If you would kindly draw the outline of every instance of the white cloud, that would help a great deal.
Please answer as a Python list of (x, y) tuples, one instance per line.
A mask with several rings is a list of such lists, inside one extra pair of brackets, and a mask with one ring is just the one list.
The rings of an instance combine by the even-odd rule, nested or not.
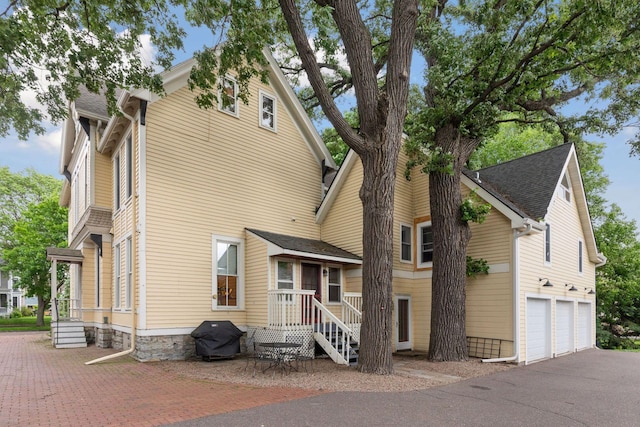
[(36, 140), (38, 147), (45, 151), (49, 153), (59, 153), (61, 141), (62, 133), (62, 127), (58, 127), (47, 133), (43, 135), (39, 135)]

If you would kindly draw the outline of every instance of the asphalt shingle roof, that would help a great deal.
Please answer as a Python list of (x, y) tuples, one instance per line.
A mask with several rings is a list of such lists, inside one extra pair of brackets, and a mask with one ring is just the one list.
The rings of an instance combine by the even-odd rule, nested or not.
[(316, 255), (356, 260), (361, 260), (361, 257), (323, 241), (303, 238), (279, 234), (247, 228), (248, 231), (286, 250), (288, 250)]
[[(553, 148), (476, 171), (464, 171), (464, 173), (481, 187), (503, 202), (507, 206), (522, 216), (537, 220), (544, 218), (557, 186), (564, 166), (572, 146), (571, 144), (562, 144)], [(476, 174), (479, 174), (480, 183), (476, 179)]]

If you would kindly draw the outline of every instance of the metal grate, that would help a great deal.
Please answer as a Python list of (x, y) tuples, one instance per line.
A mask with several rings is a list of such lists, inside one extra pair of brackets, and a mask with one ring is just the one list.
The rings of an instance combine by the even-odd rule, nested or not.
[(502, 342), (505, 340), (491, 338), (473, 337), (467, 337), (468, 354), (470, 357), (487, 358), (497, 358), (501, 356), (501, 352)]

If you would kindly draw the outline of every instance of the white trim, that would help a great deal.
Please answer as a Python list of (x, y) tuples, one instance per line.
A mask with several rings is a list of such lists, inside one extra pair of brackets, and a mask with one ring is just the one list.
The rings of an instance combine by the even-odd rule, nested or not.
[(138, 307), (138, 328), (146, 329), (147, 301), (147, 272), (146, 243), (147, 205), (147, 182), (146, 177), (147, 169), (146, 158), (147, 160), (146, 131), (146, 125), (142, 125), (140, 120), (138, 120), (138, 171), (138, 186), (137, 190), (138, 200), (138, 222), (137, 226), (138, 236), (137, 248), (138, 256)]
[(113, 301), (112, 306), (114, 311), (121, 309), (121, 296), (122, 288), (121, 284), (122, 276), (122, 270), (121, 266), (122, 262), (122, 249), (121, 242), (114, 243), (113, 250), (113, 264), (114, 268), (113, 275)]
[[(395, 341), (396, 351), (401, 350), (408, 350), (412, 349), (413, 337), (413, 328), (411, 327), (412, 319), (412, 308), (411, 295), (397, 294), (394, 299), (395, 299), (395, 320), (396, 324), (395, 331)], [(400, 344), (399, 339), (399, 299), (408, 300), (408, 311), (407, 315), (408, 319), (408, 342)]]
[[(233, 311), (244, 310), (244, 294), (245, 290), (244, 286), (245, 268), (244, 260), (245, 240), (238, 238), (213, 234), (212, 236), (212, 304), (211, 306), (213, 311)], [(237, 293), (235, 306), (218, 306), (217, 302), (217, 243), (219, 242), (224, 243), (228, 243), (237, 245), (237, 278), (236, 291)], [(216, 295), (214, 300), (213, 295)]]
[(222, 80), (221, 85), (223, 88), (226, 81), (233, 82), (234, 98), (234, 111), (230, 111), (226, 109), (223, 105), (223, 99), (222, 90), (218, 88), (218, 111), (222, 112), (231, 116), (238, 118), (240, 118), (239, 106), (238, 93), (238, 86), (236, 78), (230, 75), (226, 75), (220, 79)]
[[(399, 249), (400, 247), (399, 256), (399, 261), (402, 263), (413, 264), (413, 249), (414, 251), (413, 242), (413, 225), (406, 223), (400, 223), (399, 242)], [(409, 255), (409, 259), (403, 259), (403, 244), (404, 244), (402, 235), (403, 227), (407, 227), (409, 230), (409, 250), (410, 248)]]
[[(429, 220), (416, 224), (416, 268), (431, 268), (433, 265), (433, 261), (423, 262), (421, 261), (422, 257), (422, 248), (423, 244), (422, 239), (422, 229), (428, 227), (431, 229), (432, 239), (433, 237), (432, 222)], [(431, 252), (433, 258), (433, 248)]]
[[(261, 89), (259, 91), (258, 120), (258, 124), (261, 128), (272, 132), (277, 133), (277, 120), (278, 122), (277, 106), (278, 102), (275, 96)], [(273, 127), (265, 126), (263, 123), (263, 101), (265, 97), (270, 99), (273, 103), (273, 110), (272, 114), (273, 118)]]
[(316, 223), (322, 224), (326, 218), (342, 187), (346, 181), (348, 175), (356, 162), (359, 158), (355, 151), (349, 150), (340, 168), (321, 204), (316, 214)]
[[(291, 258), (285, 258), (279, 257), (281, 258), (273, 258), (274, 261), (275, 273), (274, 289), (300, 289), (300, 285), (296, 279), (297, 270), (296, 265), (296, 260)], [(292, 266), (292, 288), (279, 288), (280, 277), (279, 276), (279, 269), (278, 262), (290, 263)]]

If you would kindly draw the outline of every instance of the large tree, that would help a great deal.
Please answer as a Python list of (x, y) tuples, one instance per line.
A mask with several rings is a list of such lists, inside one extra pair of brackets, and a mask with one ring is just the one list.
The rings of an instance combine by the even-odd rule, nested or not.
[[(640, 74), (640, 3), (634, 0), (605, 0), (596, 2), (585, 0), (460, 1), (456, 3), (440, 0), (430, 13), (422, 15), (415, 42), (425, 59), (424, 108), (411, 119), (409, 152), (429, 175), (430, 204), (434, 243), (433, 278), (430, 354), (431, 360), (462, 360), (467, 359), (465, 319), (465, 270), (467, 246), (471, 235), (469, 225), (461, 219), (460, 208), (462, 201), (460, 186), (461, 170), (484, 138), (492, 134), (500, 122), (529, 123), (549, 123), (555, 125), (568, 141), (570, 134), (588, 131), (612, 132), (635, 115), (640, 105), (640, 89), (638, 85)], [(563, 108), (575, 98), (583, 106), (573, 111)]]
[(31, 203), (40, 203), (50, 196), (59, 192), (61, 188), (61, 181), (51, 176), (40, 174), (31, 169), (18, 173), (12, 173), (6, 165), (5, 167), (0, 167), (0, 252), (6, 243), (8, 234), (12, 231), (14, 223), (21, 219), (24, 212)]
[(26, 291), (26, 296), (38, 296), (38, 306), (36, 324), (40, 326), (44, 325), (44, 312), (51, 298), (51, 291), (49, 270), (51, 266), (46, 254), (46, 247), (66, 247), (67, 231), (67, 209), (59, 205), (57, 196), (52, 195), (41, 202), (31, 204), (23, 211), (20, 219), (14, 223), (12, 231), (8, 237), (9, 248), (5, 249), (4, 254), (7, 269), (17, 277), (17, 285)]
[[(11, 3), (0, 17), (0, 43), (3, 55), (0, 70), (0, 135), (11, 125), (22, 135), (41, 118), (36, 111), (25, 107), (16, 94), (25, 87), (38, 88), (32, 68), (41, 67), (51, 73), (53, 85), (39, 97), (55, 120), (63, 115), (62, 93), (73, 100), (80, 82), (94, 92), (105, 88), (111, 107), (115, 107), (114, 90), (116, 86), (139, 86), (159, 91), (159, 81), (135, 54), (141, 35), (148, 31), (166, 63), (172, 48), (179, 46), (181, 33), (168, 7), (169, 3), (183, 7), (188, 23), (210, 28), (218, 41), (195, 55), (198, 65), (191, 71), (191, 88), (199, 88), (197, 103), (203, 107), (214, 107), (221, 76), (232, 69), (239, 85), (239, 97), (247, 100), (249, 79), (257, 75), (266, 80), (266, 59), (262, 52), (265, 46), (278, 47), (282, 63), (288, 71), (303, 72), (311, 88), (306, 92), (321, 109), (341, 137), (360, 157), (364, 166), (364, 175), (360, 195), (363, 207), (363, 319), (359, 365), (362, 371), (383, 374), (392, 373), (391, 339), (393, 208), (396, 170), (406, 112), (409, 78), (416, 25), (422, 1), (416, 0), (261, 0), (175, 0), (168, 2), (127, 1), (118, 3), (71, 0), (62, 4), (32, 0), (19, 0)], [(347, 92), (355, 94), (360, 127), (351, 128), (333, 98)]]

